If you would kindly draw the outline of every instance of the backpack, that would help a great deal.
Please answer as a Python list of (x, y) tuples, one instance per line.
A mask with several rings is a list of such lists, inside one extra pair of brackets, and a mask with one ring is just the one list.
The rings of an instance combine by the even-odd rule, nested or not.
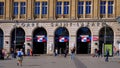
[(22, 55), (21, 51), (18, 51), (18, 57), (22, 57)]

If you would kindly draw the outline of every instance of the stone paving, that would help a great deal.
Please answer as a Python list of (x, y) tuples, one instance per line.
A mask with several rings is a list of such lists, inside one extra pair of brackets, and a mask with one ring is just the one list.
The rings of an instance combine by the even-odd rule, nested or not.
[(0, 60), (0, 68), (116, 68), (120, 68), (120, 62), (119, 64), (120, 60), (120, 57), (111, 57), (109, 58), (109, 62), (105, 62), (104, 59), (104, 57), (96, 58), (98, 57), (85, 56), (77, 55), (79, 56), (75, 56), (74, 60), (71, 60), (69, 55), (68, 57), (67, 55), (67, 58), (65, 58), (62, 56), (56, 56), (58, 57), (50, 56), (36, 56), (28, 57), (24, 57), (23, 64), (23, 66), (21, 67), (22, 66), (17, 66), (16, 62), (18, 61), (16, 59), (6, 60)]

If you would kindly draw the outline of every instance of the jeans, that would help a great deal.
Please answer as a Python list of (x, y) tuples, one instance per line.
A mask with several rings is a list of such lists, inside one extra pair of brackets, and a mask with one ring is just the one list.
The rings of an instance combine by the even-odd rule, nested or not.
[(105, 61), (108, 62), (109, 60), (108, 61), (108, 56), (106, 56)]
[(71, 53), (71, 59), (73, 60), (75, 55), (73, 54), (75, 53)]

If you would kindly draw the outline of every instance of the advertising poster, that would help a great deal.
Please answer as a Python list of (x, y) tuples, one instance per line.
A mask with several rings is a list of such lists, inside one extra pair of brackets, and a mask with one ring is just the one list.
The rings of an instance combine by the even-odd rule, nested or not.
[(105, 44), (104, 47), (104, 55), (106, 55), (106, 50), (109, 49), (109, 55), (112, 56), (113, 54), (113, 49), (112, 44)]

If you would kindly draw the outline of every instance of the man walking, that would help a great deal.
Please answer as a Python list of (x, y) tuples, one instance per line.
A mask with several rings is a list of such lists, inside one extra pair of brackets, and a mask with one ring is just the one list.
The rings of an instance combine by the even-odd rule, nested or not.
[(68, 47), (67, 47), (64, 52), (65, 55), (64, 56), (66, 59), (68, 52)]
[(108, 62), (109, 60), (109, 49), (106, 49), (106, 56), (105, 61)]
[(17, 50), (17, 65), (20, 66), (18, 65), (22, 66), (23, 57), (23, 53), (21, 48), (18, 52)]

